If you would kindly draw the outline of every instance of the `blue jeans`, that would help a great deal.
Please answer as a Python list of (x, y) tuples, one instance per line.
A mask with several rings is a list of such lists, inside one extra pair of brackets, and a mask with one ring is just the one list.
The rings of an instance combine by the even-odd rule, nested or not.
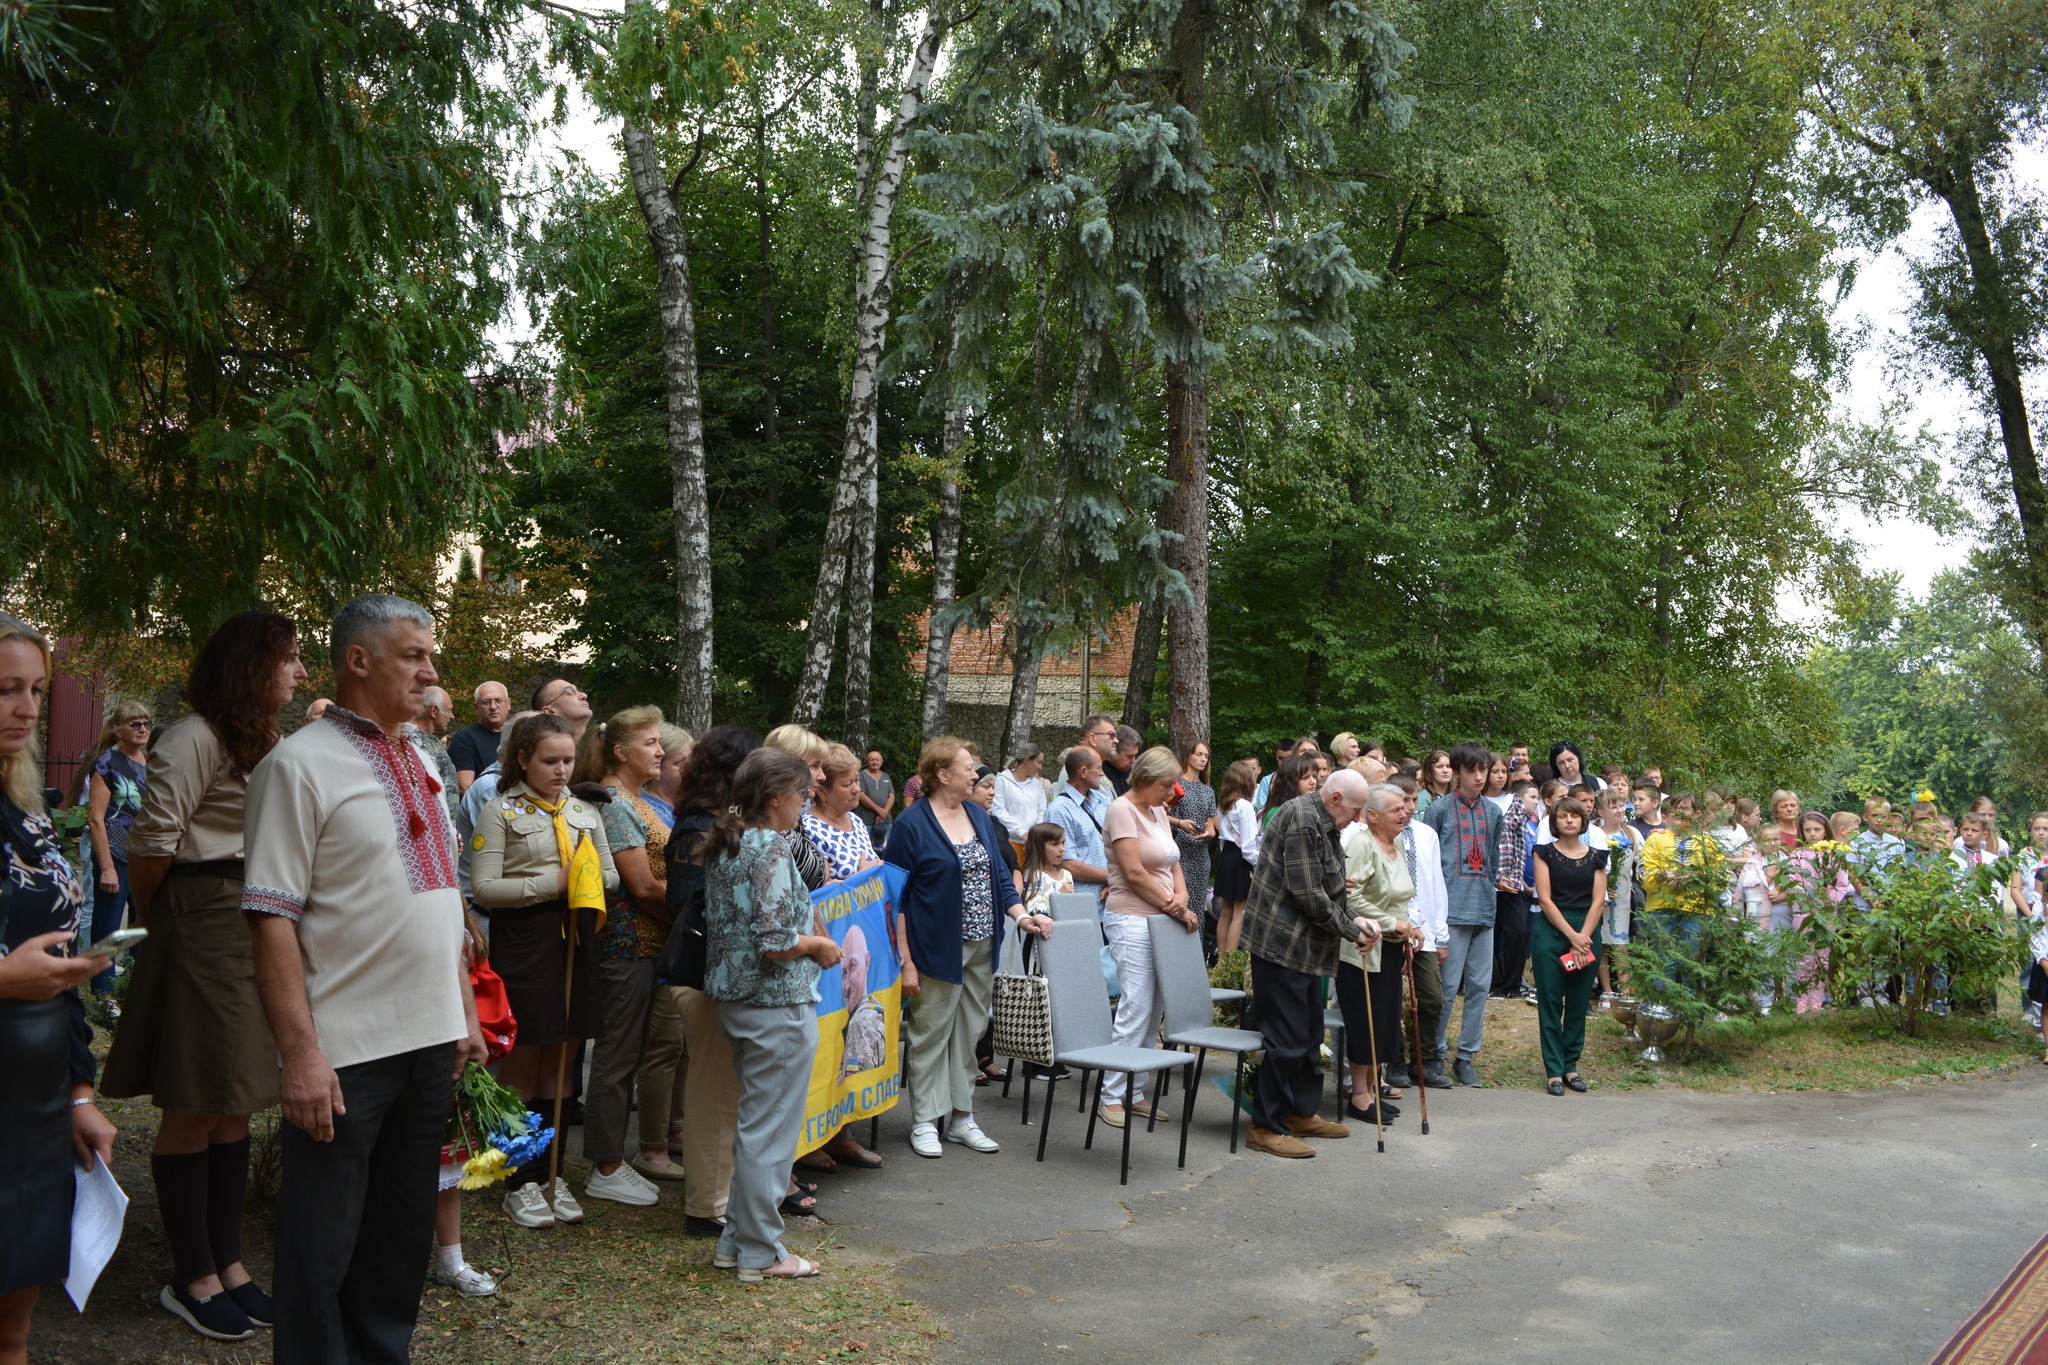
[[(110, 893), (97, 885), (98, 874), (95, 866), (89, 873), (93, 890), (89, 943), (96, 942), (123, 927), (129, 901), (129, 881), (128, 868), (124, 859), (114, 859), (119, 889)], [(115, 974), (111, 960), (109, 967), (91, 979), (93, 990), (102, 991), (109, 987)]]
[(1433, 1042), (1436, 1057), (1445, 1056), (1452, 995), (1462, 992), (1464, 996), (1457, 1050), (1458, 1060), (1471, 1060), (1482, 1048), (1484, 1019), (1494, 972), (1493, 925), (1450, 925), (1444, 945), (1448, 953), (1441, 964), (1443, 1007)]

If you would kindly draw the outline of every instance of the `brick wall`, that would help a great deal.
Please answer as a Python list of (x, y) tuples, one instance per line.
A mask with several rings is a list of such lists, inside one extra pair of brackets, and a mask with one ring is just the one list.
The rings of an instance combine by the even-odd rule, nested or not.
[[(1136, 608), (1121, 610), (1107, 625), (1106, 638), (1092, 646), (1087, 659), (1089, 696), (1082, 697), (1083, 654), (1079, 647), (1043, 656), (1033, 718), (1033, 740), (1053, 753), (1078, 741), (1080, 720), (1097, 710), (1120, 714), (1130, 670)], [(947, 698), (949, 729), (980, 746), (985, 756), (995, 754), (1009, 701), (1012, 666), (1008, 622), (999, 616), (988, 628), (962, 628), (952, 640)], [(927, 653), (921, 646), (911, 656), (910, 669), (921, 677)], [(927, 616), (918, 618), (915, 638), (924, 639)]]

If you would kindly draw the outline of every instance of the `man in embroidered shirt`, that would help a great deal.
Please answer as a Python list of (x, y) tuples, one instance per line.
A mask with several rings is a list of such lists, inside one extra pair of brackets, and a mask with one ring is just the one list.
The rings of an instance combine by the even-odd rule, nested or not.
[(1504, 850), (1519, 864), (1520, 841), (1511, 837), (1503, 850), (1502, 811), (1483, 797), (1491, 754), (1481, 745), (1465, 741), (1453, 747), (1449, 754), (1455, 785), (1449, 797), (1431, 803), (1423, 818), (1438, 837), (1447, 897), (1447, 936), (1440, 953), (1444, 1007), (1432, 1041), (1434, 1064), (1440, 1066), (1447, 1049), (1451, 997), (1456, 992), (1464, 995), (1456, 1060), (1451, 1073), (1460, 1085), (1482, 1086), (1472, 1060), (1481, 1049), (1485, 1012), (1493, 972), (1493, 938), (1500, 891), (1517, 892), (1521, 884), (1518, 865), (1501, 866)]
[(455, 1074), (464, 1061), (486, 1059), (462, 956), (462, 899), (456, 885), (455, 837), (437, 780), (405, 733), (435, 675), (433, 618), (417, 604), (379, 593), (345, 604), (330, 630), (338, 699), (322, 719), (284, 739), (252, 772), (246, 808), (247, 877), (242, 905), (251, 923), (259, 990), (282, 1057), (283, 1168), (275, 1274), (274, 1358), (278, 1363), (407, 1359), (434, 1227), (438, 1162)]
[(1046, 818), (1060, 825), (1065, 833), (1064, 869), (1073, 876), (1076, 892), (1086, 886), (1100, 895), (1106, 888), (1107, 858), (1102, 827), (1111, 799), (1103, 789), (1102, 765), (1097, 749), (1081, 745), (1069, 752), (1065, 764), (1066, 784), (1050, 804)]
[(1380, 940), (1380, 926), (1373, 920), (1351, 915), (1346, 903), (1345, 857), (1338, 836), (1364, 809), (1368, 786), (1361, 774), (1340, 768), (1316, 791), (1282, 803), (1264, 830), (1245, 911), (1241, 944), (1250, 954), (1257, 1027), (1266, 1044), (1257, 1079), (1248, 1146), (1278, 1156), (1298, 1158), (1315, 1155), (1302, 1137), (1348, 1137), (1348, 1128), (1317, 1116), (1322, 1084), (1316, 1057), (1324, 1033), (1319, 978), (1336, 975), (1341, 943), (1348, 938), (1367, 952)]

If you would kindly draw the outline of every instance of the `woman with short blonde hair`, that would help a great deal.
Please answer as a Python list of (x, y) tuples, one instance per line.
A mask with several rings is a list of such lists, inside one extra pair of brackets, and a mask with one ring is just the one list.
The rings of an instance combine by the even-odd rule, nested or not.
[[(1118, 1046), (1144, 1047), (1156, 1026), (1159, 1006), (1148, 918), (1163, 914), (1177, 921), (1190, 933), (1200, 932), (1200, 914), (1191, 907), (1179, 851), (1164, 809), (1181, 774), (1181, 763), (1170, 748), (1158, 745), (1141, 753), (1131, 768), (1127, 790), (1111, 803), (1102, 825), (1109, 856), (1103, 925), (1105, 941), (1116, 964), (1122, 988), (1116, 1008), (1112, 1040)], [(1153, 1106), (1143, 1095), (1146, 1078), (1105, 1071), (1099, 1093), (1099, 1115), (1109, 1125), (1120, 1128), (1132, 1117), (1154, 1118)], [(1135, 1093), (1125, 1096), (1127, 1080)]]

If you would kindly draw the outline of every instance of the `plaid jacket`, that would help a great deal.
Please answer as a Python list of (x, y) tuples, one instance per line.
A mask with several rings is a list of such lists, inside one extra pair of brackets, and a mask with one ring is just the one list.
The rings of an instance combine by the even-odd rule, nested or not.
[(1352, 917), (1346, 908), (1345, 861), (1338, 830), (1319, 796), (1313, 793), (1293, 798), (1280, 807), (1264, 831), (1244, 916), (1241, 945), (1252, 955), (1296, 971), (1325, 976), (1336, 975), (1340, 942), (1357, 937)]

